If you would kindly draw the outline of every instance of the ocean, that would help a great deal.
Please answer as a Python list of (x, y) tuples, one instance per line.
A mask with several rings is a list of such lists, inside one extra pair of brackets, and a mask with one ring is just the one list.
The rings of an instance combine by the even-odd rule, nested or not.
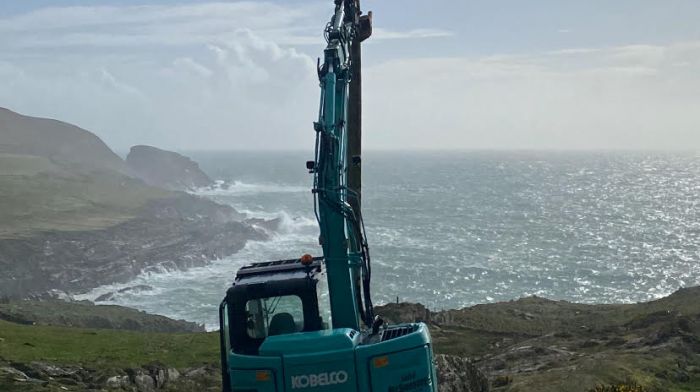
[[(682, 287), (700, 285), (700, 152), (509, 152), (505, 151), (395, 152), (368, 151), (363, 156), (363, 210), (373, 263), (373, 297), (375, 304), (397, 301), (419, 302), (434, 310), (464, 307), (480, 303), (511, 300), (530, 295), (586, 303), (630, 303), (662, 297)], [(230, 205), (251, 217), (281, 218), (281, 226), (270, 241), (251, 242), (239, 253), (187, 271), (165, 271), (145, 273), (125, 284), (103, 286), (76, 297), (91, 300), (102, 294), (135, 285), (149, 285), (152, 290), (119, 292), (110, 302), (176, 318), (203, 323), (210, 329), (218, 328), (217, 307), (240, 266), (252, 262), (298, 257), (304, 253), (321, 254), (310, 189), (313, 177), (305, 171), (305, 161), (312, 159), (312, 152), (187, 152), (212, 177), (227, 184), (194, 193)]]

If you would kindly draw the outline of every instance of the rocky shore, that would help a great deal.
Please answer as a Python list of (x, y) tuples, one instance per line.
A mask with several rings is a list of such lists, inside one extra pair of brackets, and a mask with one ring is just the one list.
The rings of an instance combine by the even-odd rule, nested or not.
[(0, 240), (0, 267), (4, 271), (0, 278), (0, 296), (23, 297), (40, 296), (52, 291), (79, 292), (112, 282), (126, 282), (142, 272), (151, 269), (182, 269), (203, 265), (208, 262), (237, 252), (250, 240), (262, 240), (266, 238), (265, 232), (241, 221), (242, 216), (231, 208), (186, 194), (182, 194), (169, 198), (150, 201), (138, 212), (137, 217), (116, 225), (99, 230), (77, 231), (54, 231), (37, 234), (29, 238), (7, 239)]
[(104, 284), (127, 282), (144, 271), (184, 269), (201, 265), (237, 252), (249, 241), (267, 239), (266, 222), (252, 222), (229, 206), (183, 192), (192, 188), (211, 184), (211, 180), (192, 160), (179, 154), (147, 146), (134, 146), (126, 163), (95, 135), (88, 131), (62, 121), (25, 116), (0, 107), (0, 272), (0, 297), (19, 298), (61, 297), (66, 293), (80, 293)]
[(139, 145), (131, 148), (125, 162), (131, 173), (150, 185), (172, 190), (189, 190), (213, 185), (212, 179), (200, 169), (198, 164), (187, 157), (177, 153), (160, 149), (151, 146)]

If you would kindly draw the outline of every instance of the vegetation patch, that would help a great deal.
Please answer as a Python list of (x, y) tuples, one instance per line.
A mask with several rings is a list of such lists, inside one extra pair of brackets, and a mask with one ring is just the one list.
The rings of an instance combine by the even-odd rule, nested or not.
[(0, 320), (0, 359), (13, 362), (26, 363), (41, 361), (63, 364), (76, 364), (96, 368), (132, 368), (145, 366), (154, 362), (165, 363), (174, 368), (194, 367), (218, 362), (219, 354), (218, 347), (218, 333), (164, 333), (142, 332), (32, 325), (21, 325)]

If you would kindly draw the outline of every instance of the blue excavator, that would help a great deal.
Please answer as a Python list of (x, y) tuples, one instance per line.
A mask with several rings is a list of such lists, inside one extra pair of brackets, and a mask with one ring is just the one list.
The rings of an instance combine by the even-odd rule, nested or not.
[(318, 68), (321, 91), (319, 116), (313, 127), (316, 134), (315, 159), (306, 163), (306, 167), (313, 176), (314, 211), (318, 220), (323, 257), (316, 257), (306, 254), (294, 259), (252, 263), (240, 269), (220, 306), (220, 338), (223, 392), (337, 391), (412, 392), (438, 391), (431, 338), (427, 326), (422, 323), (387, 325), (374, 312), (370, 296), (371, 264), (360, 207), (361, 197), (361, 49), (360, 44), (372, 34), (371, 12), (363, 16), (358, 0), (334, 0), (335, 10), (324, 31), (327, 44)]

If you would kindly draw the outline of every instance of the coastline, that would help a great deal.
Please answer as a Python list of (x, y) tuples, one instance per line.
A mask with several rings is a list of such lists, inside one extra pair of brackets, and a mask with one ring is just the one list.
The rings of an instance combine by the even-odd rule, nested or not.
[(5, 272), (0, 278), (0, 297), (20, 298), (37, 297), (53, 297), (84, 292), (104, 284), (128, 282), (142, 272), (155, 268), (179, 270), (206, 265), (212, 260), (228, 256), (241, 250), (249, 240), (263, 240), (268, 238), (265, 232), (243, 221), (242, 216), (232, 208), (200, 197), (179, 193), (171, 197), (150, 201), (141, 209), (136, 217), (125, 222), (99, 230), (41, 232), (25, 238), (0, 239), (0, 264)]

